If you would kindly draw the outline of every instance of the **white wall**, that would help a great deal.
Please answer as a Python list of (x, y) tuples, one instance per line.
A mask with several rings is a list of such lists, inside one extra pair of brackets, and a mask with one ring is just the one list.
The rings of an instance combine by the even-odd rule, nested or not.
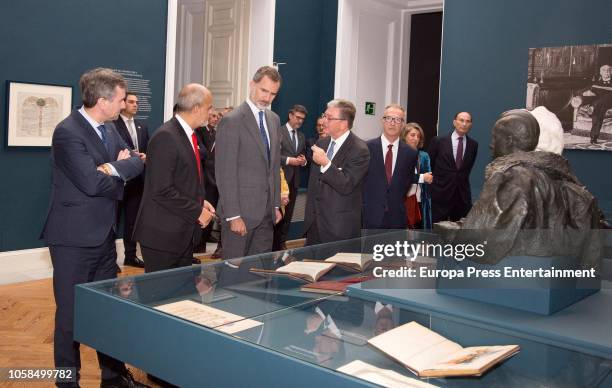
[[(380, 120), (385, 106), (391, 103), (399, 103), (404, 106), (407, 98), (409, 62), (410, 22), (412, 13), (442, 11), (442, 0), (339, 0), (338, 17), (335, 86), (335, 97), (348, 99), (356, 104), (357, 112), (353, 131), (365, 140), (380, 135), (381, 127)], [(365, 114), (365, 101), (376, 103), (376, 111), (374, 116)]]
[(274, 44), (275, 10), (275, 0), (251, 0), (250, 26), (248, 52), (247, 83), (258, 68), (265, 65), (272, 65), (273, 60)]

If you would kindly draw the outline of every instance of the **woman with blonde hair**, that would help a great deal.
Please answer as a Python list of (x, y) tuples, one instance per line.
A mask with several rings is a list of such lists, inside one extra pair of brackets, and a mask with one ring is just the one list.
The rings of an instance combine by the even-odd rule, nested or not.
[(418, 123), (412, 122), (406, 124), (402, 132), (401, 139), (414, 149), (418, 151), (418, 156), (417, 165), (415, 173), (418, 178), (418, 183), (414, 183), (409, 190), (406, 199), (407, 223), (410, 229), (421, 228), (429, 231), (432, 227), (431, 199), (428, 186), (433, 181), (433, 176), (431, 173), (431, 166), (429, 154), (422, 150), (425, 138), (423, 129)]

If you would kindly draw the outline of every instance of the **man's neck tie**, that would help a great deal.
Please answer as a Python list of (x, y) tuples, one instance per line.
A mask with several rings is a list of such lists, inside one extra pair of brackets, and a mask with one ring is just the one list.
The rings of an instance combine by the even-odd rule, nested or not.
[(463, 152), (464, 148), (463, 141), (463, 136), (459, 136), (461, 137), (458, 137), (458, 142), (457, 153), (455, 159), (457, 169), (461, 169), (463, 161)]
[(104, 124), (102, 124), (97, 127), (98, 131), (99, 130), (103, 144), (108, 153), (109, 151), (110, 153), (107, 137), (107, 130)]
[(191, 136), (194, 152), (196, 162), (197, 166), (198, 175), (199, 183), (203, 182), (202, 181), (201, 161), (200, 156), (198, 143), (196, 133), (194, 132), (193, 131)]
[(268, 138), (266, 134), (265, 128), (263, 123), (264, 111), (259, 111), (259, 125), (260, 133), (262, 137), (263, 143), (267, 153), (267, 157), (268, 163), (270, 160), (270, 148)]
[(138, 141), (137, 134), (134, 121), (133, 119), (128, 119), (128, 128), (135, 152), (136, 151), (138, 150)]
[(392, 176), (393, 153), (393, 146), (394, 145), (390, 144), (388, 146), (388, 150), (385, 157), (385, 162), (384, 162), (387, 181), (389, 185), (391, 184)]
[(326, 153), (328, 159), (331, 161), (334, 155), (334, 152), (335, 142), (333, 139), (330, 143)]
[(297, 152), (297, 145), (295, 133), (295, 130), (292, 130), (290, 131), (291, 135), (291, 140), (294, 147), (294, 151)]

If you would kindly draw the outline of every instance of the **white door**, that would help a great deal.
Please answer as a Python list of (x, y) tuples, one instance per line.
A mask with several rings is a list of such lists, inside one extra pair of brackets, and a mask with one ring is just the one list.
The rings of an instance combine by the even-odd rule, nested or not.
[[(407, 96), (408, 71), (410, 32), (410, 17), (412, 13), (442, 10), (442, 0), (339, 0), (338, 13), (335, 89), (335, 97), (348, 99), (356, 104), (357, 112), (353, 132), (365, 140), (381, 135), (380, 121), (385, 106), (391, 103), (398, 103), (404, 107)], [(375, 115), (366, 114), (366, 102), (375, 103)]]

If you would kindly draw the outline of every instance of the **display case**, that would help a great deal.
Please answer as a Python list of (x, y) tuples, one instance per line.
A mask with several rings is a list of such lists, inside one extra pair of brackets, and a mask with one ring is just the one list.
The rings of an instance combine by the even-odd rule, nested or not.
[[(612, 362), (604, 355), (576, 349), (561, 343), (554, 344), (533, 334), (468, 319), (464, 316), (448, 315), (419, 306), (412, 307), (378, 294), (364, 282), (354, 289), (369, 289), (365, 298), (355, 292), (323, 294), (301, 291), (304, 281), (289, 277), (270, 275), (257, 270), (271, 271), (291, 261), (322, 260), (340, 252), (372, 252), (372, 244), (403, 239), (422, 241), (437, 239), (435, 235), (404, 231), (250, 257), (86, 284), (77, 286), (75, 313), (75, 339), (180, 387), (210, 386), (215, 387), (310, 387), (314, 386), (335, 387), (379, 386), (370, 381), (371, 374), (364, 369), (346, 374), (337, 370), (356, 360), (391, 372), (383, 386), (457, 386), (498, 387), (520, 386), (539, 387), (606, 386), (611, 383)], [(517, 344), (521, 351), (479, 377), (419, 378), (409, 370), (368, 343), (375, 335), (413, 321), (463, 346)], [(355, 276), (354, 272), (336, 266), (322, 278), (338, 280)], [(435, 283), (412, 285), (417, 294)]]

